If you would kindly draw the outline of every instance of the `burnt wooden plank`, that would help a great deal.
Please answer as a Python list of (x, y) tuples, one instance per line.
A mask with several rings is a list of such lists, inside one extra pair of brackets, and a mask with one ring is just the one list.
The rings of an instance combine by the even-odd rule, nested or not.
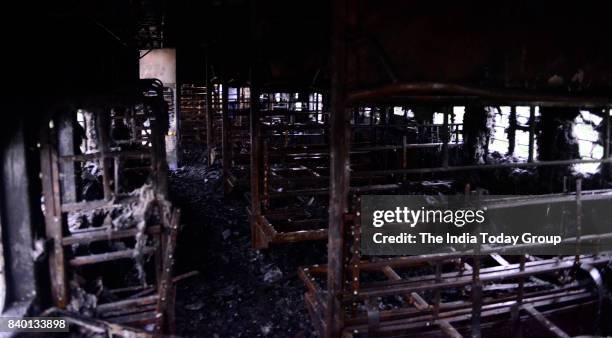
[(156, 293), (155, 295), (147, 296), (139, 298), (121, 300), (113, 302), (108, 303), (100, 304), (96, 307), (96, 313), (100, 315), (104, 315), (112, 311), (115, 311), (127, 307), (136, 307), (153, 304), (158, 301), (158, 296)]
[(174, 297), (172, 277), (174, 262), (174, 252), (175, 250), (181, 213), (179, 209), (175, 209), (172, 213), (168, 226), (169, 234), (166, 239), (167, 240), (163, 254), (162, 272), (158, 289), (158, 295), (159, 295), (156, 312), (156, 318), (155, 331), (160, 332), (164, 329), (164, 325), (174, 326), (174, 323), (169, 323), (164, 319), (174, 318), (174, 307), (169, 307), (168, 304), (173, 305), (174, 301), (169, 298)]
[(60, 308), (65, 308), (68, 302), (67, 295), (65, 260), (62, 244), (63, 231), (62, 222), (61, 202), (59, 194), (59, 173), (57, 165), (57, 154), (52, 141), (53, 129), (44, 129), (41, 135), (41, 157), (40, 161), (41, 165), (41, 178), (45, 202), (45, 230), (47, 238), (52, 239), (52, 247), (49, 253), (49, 265), (51, 284), (51, 291), (53, 300), (56, 306)]
[[(133, 258), (137, 252), (133, 249), (126, 249), (128, 250), (123, 250), (90, 255), (86, 256), (78, 256), (73, 258), (69, 261), (70, 265), (75, 267), (95, 264), (123, 259)], [(146, 255), (152, 253), (156, 250), (151, 247), (145, 247), (141, 253)]]
[(96, 115), (98, 132), (98, 141), (99, 151), (101, 155), (100, 164), (102, 169), (104, 198), (109, 201), (113, 196), (113, 191), (111, 187), (112, 175), (111, 170), (111, 164), (110, 160), (107, 156), (107, 154), (110, 150), (110, 120), (108, 111), (104, 109), (100, 109), (96, 111)]
[(60, 157), (59, 170), (60, 174), (61, 196), (63, 203), (73, 203), (77, 201), (77, 184), (78, 180), (77, 173), (74, 162), (69, 159), (61, 158), (64, 156), (75, 156), (75, 125), (76, 123), (75, 114), (71, 112), (65, 112), (57, 118), (58, 153)]
[[(133, 237), (138, 233), (138, 229), (132, 228), (133, 229), (117, 230), (98, 230), (79, 233), (74, 234), (67, 236), (62, 239), (62, 244), (65, 246), (69, 246), (75, 244), (84, 244), (98, 241), (115, 240), (125, 238)], [(152, 226), (147, 229), (147, 233), (152, 234), (159, 233), (161, 227), (157, 226)]]
[(62, 212), (68, 212), (91, 211), (97, 209), (108, 209), (117, 208), (127, 204), (135, 202), (138, 198), (135, 196), (127, 196), (116, 196), (112, 201), (102, 200), (96, 200), (62, 204), (61, 209)]

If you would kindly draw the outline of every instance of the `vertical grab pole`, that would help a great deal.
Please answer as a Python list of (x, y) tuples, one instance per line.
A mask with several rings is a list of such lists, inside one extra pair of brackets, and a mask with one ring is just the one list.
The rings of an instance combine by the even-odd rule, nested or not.
[(576, 249), (575, 264), (577, 267), (580, 263), (580, 245), (582, 230), (582, 201), (581, 197), (582, 187), (582, 179), (579, 177), (576, 181)]
[(250, 95), (250, 172), (251, 224), (252, 248), (261, 248), (265, 246), (262, 240), (259, 228), (257, 225), (258, 219), (261, 214), (261, 187), (262, 179), (261, 175), (262, 157), (262, 143), (260, 117), (260, 60), (260, 51), (258, 43), (260, 39), (260, 26), (258, 22), (257, 5), (257, 1), (251, 1), (251, 53), (252, 51), (251, 60), (250, 79), (251, 84)]
[(443, 107), (443, 116), (444, 120), (443, 122), (443, 126), (442, 143), (443, 141), (442, 150), (442, 154), (443, 158), (442, 165), (444, 167), (448, 167), (449, 163), (449, 149), (448, 145), (450, 137), (450, 133), (448, 120), (450, 116), (448, 107)]
[(529, 147), (528, 162), (533, 162), (534, 160), (535, 136), (535, 107), (531, 105), (530, 109), (529, 130)]
[(223, 179), (224, 193), (228, 194), (230, 189), (229, 182), (230, 177), (231, 161), (231, 145), (230, 141), (231, 127), (231, 123), (229, 118), (229, 114), (228, 93), (229, 92), (228, 83), (226, 79), (224, 79), (222, 87), (221, 101), (222, 113), (222, 161)]
[(344, 315), (341, 299), (343, 288), (344, 216), (348, 210), (349, 172), (349, 121), (350, 117), (346, 105), (346, 94), (347, 50), (346, 40), (348, 0), (333, 0), (332, 5), (333, 21), (332, 25), (331, 68), (332, 72), (331, 81), (330, 152), (330, 190), (328, 244), (327, 305), (325, 316), (326, 328), (325, 336), (329, 338), (341, 336), (343, 327)]

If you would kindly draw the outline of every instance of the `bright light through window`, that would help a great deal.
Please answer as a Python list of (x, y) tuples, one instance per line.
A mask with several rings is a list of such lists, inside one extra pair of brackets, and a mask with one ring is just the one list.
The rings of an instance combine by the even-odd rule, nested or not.
[(439, 113), (435, 112), (433, 116), (433, 124), (437, 125), (441, 125), (444, 124), (444, 115), (443, 113)]
[(457, 124), (463, 124), (463, 122), (465, 111), (465, 107), (463, 106), (455, 106), (454, 108), (453, 106), (454, 123)]
[[(598, 143), (599, 139), (599, 134), (596, 129), (600, 124), (602, 122), (603, 118), (591, 113), (588, 111), (580, 111), (580, 114), (575, 118), (572, 132), (578, 143), (580, 158), (583, 159), (599, 159), (603, 158), (603, 146)], [(598, 169), (599, 163), (587, 163), (585, 164), (578, 164), (574, 166), (575, 170), (582, 173), (589, 174), (595, 173)]]
[(497, 152), (503, 155), (508, 152), (509, 146), (508, 137), (506, 131), (509, 125), (509, 119), (511, 107), (505, 106), (498, 108), (492, 108), (494, 111), (494, 127), (493, 132), (490, 139), (489, 150), (491, 152)]

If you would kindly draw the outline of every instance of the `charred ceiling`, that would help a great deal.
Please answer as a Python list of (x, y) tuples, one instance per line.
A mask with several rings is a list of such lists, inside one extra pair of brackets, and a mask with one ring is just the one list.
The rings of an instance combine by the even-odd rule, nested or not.
[[(549, 2), (505, 1), (493, 4), (482, 1), (462, 3), (407, 1), (353, 1), (349, 32), (350, 85), (355, 89), (394, 82), (436, 81), (488, 86), (569, 91), (600, 90), (611, 85), (610, 67), (605, 63), (611, 52), (601, 35), (608, 31), (605, 13), (598, 4), (560, 5)], [(274, 1), (213, 1), (204, 3), (180, 2), (172, 5), (168, 17), (169, 43), (192, 50), (201, 49), (202, 64), (207, 57), (216, 74), (226, 73), (229, 78), (247, 79), (254, 54), (258, 53), (265, 82), (329, 85), (330, 5), (324, 1), (293, 3)]]
[[(574, 5), (545, 2), (522, 2), (508, 1), (492, 3), (478, 2), (459, 3), (378, 1), (361, 3), (355, 30), (357, 35), (363, 35), (379, 42), (398, 78), (402, 81), (433, 81), (478, 84), (485, 84), (492, 87), (553, 88), (565, 90), (594, 90), (611, 86), (610, 68), (605, 62), (611, 52), (601, 35), (609, 30), (604, 13), (594, 3)], [(355, 49), (356, 53), (353, 62), (358, 71), (351, 82), (357, 87), (378, 84), (389, 80), (380, 77), (381, 70), (375, 54), (365, 48)]]
[[(142, 0), (129, 2), (121, 1), (71, 2), (29, 10), (17, 10), (18, 17), (27, 18), (10, 27), (25, 32), (19, 38), (9, 36), (9, 45), (15, 53), (9, 53), (10, 79), (38, 78), (59, 80), (62, 85), (53, 87), (68, 89), (100, 88), (111, 83), (124, 82), (136, 73), (138, 49), (173, 47), (178, 49), (179, 58), (184, 60), (178, 70), (179, 77), (192, 81), (204, 76), (207, 63), (212, 75), (248, 82), (253, 63), (258, 63), (264, 83), (327, 87), (329, 83), (330, 8), (326, 1), (293, 2), (271, 1), (178, 1)], [(434, 81), (487, 86), (570, 91), (599, 91), (612, 86), (612, 70), (605, 62), (612, 52), (603, 37), (609, 30), (604, 9), (596, 3), (574, 4), (558, 4), (522, 1), (449, 3), (410, 1), (354, 1), (349, 30), (349, 86), (356, 89), (398, 82)]]

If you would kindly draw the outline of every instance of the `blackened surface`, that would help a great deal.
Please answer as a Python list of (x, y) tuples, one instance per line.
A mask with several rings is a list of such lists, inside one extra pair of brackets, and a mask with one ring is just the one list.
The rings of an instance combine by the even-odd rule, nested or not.
[[(539, 152), (538, 160), (542, 161), (553, 160), (564, 160), (580, 158), (578, 146), (578, 141), (572, 131), (573, 121), (579, 113), (579, 109), (571, 108), (548, 108), (542, 107), (540, 120), (541, 128), (537, 141)], [(561, 167), (542, 167), (538, 169), (540, 177), (542, 177), (549, 187), (562, 186), (563, 178), (567, 176), (571, 176), (571, 166), (563, 166)]]
[(1, 140), (2, 148), (0, 152), (2, 160), (0, 183), (0, 200), (2, 232), (5, 259), (8, 301), (23, 301), (35, 296), (35, 269), (32, 254), (33, 237), (32, 232), (33, 214), (30, 196), (30, 185), (29, 180), (33, 177), (28, 177), (26, 138), (22, 121), (12, 121), (16, 124), (14, 132), (4, 134)]
[(195, 165), (181, 168), (170, 175), (170, 189), (173, 202), (183, 210), (182, 228), (177, 249), (179, 274), (197, 268), (201, 273), (197, 276), (178, 284), (176, 305), (177, 317), (177, 334), (186, 336), (227, 337), (294, 337), (309, 337), (312, 331), (309, 317), (303, 301), (304, 287), (297, 276), (297, 266), (326, 262), (324, 243), (300, 243), (284, 246), (278, 246), (266, 251), (256, 251), (251, 249), (249, 224), (245, 209), (248, 204), (240, 192), (224, 198), (221, 187), (221, 171), (217, 165), (211, 169)]
[(488, 151), (488, 147), (491, 129), (491, 117), (488, 108), (481, 106), (467, 106), (466, 110), (464, 126), (464, 144), (466, 155), (466, 163), (471, 164), (483, 164)]

